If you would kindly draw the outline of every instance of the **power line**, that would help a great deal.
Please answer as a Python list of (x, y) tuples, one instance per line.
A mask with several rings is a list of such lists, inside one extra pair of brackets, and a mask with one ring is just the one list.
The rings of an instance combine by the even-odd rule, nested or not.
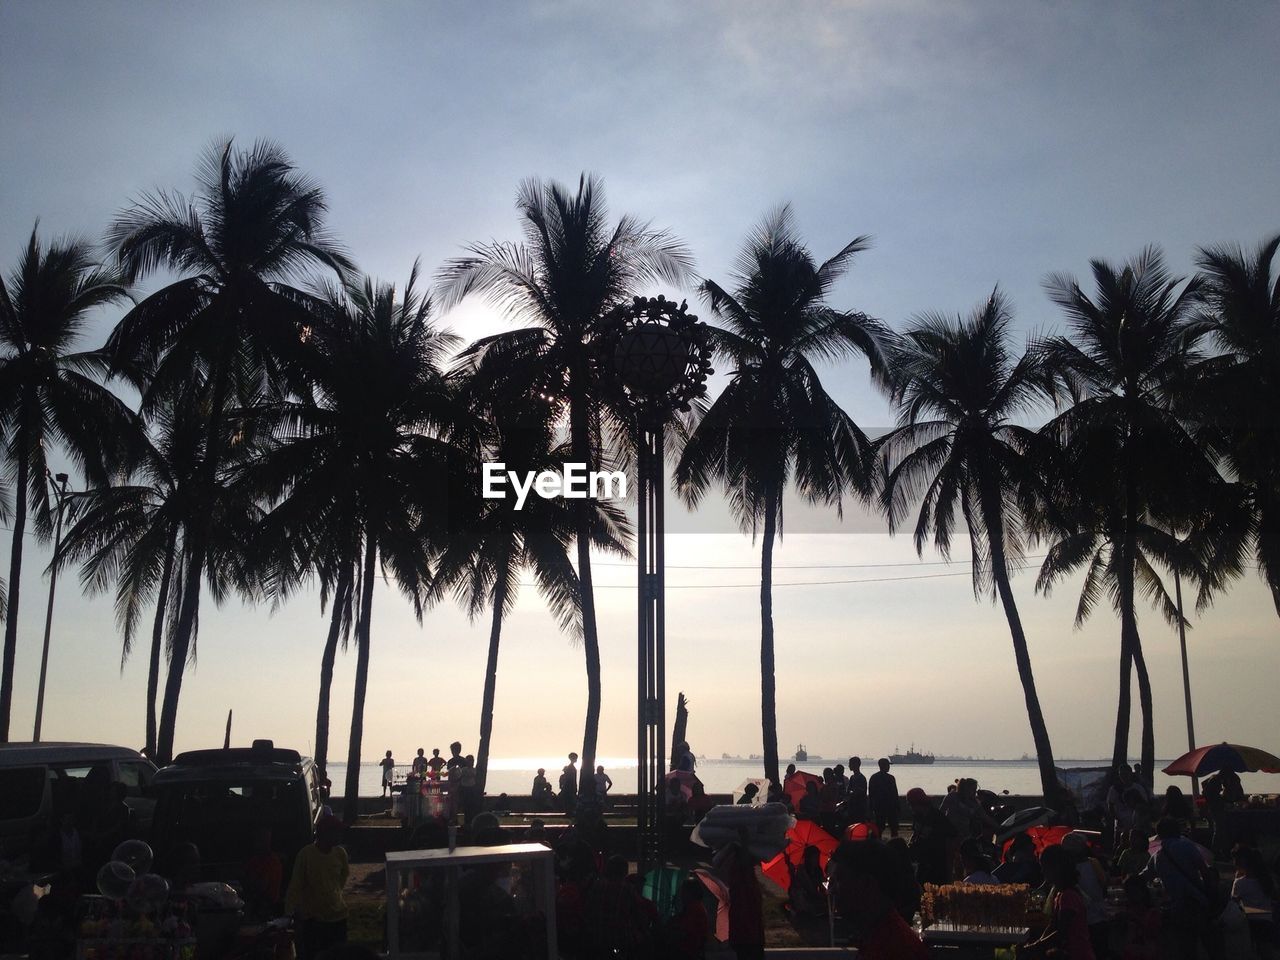
[[(910, 561), (900, 562), (846, 564), (774, 564), (772, 570), (789, 569), (800, 570), (821, 569), (848, 569), (912, 567), (953, 566), (958, 563), (968, 563), (968, 561)], [(759, 564), (725, 564), (679, 565), (667, 564), (665, 570), (759, 570)], [(592, 567), (616, 567), (634, 569), (635, 563), (597, 562)], [(1024, 560), (1035, 560), (1044, 559), (1046, 555), (1025, 556)]]

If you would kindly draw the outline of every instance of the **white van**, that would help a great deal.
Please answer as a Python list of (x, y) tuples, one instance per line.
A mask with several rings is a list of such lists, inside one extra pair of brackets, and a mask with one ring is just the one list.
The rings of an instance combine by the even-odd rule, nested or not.
[(154, 807), (150, 786), (157, 767), (136, 750), (114, 745), (62, 742), (0, 744), (0, 858), (9, 859), (29, 851), (32, 840), (56, 828), (54, 821), (55, 810), (73, 809), (88, 785), (119, 783), (125, 786), (126, 802), (133, 812), (135, 829), (143, 832), (149, 827)]

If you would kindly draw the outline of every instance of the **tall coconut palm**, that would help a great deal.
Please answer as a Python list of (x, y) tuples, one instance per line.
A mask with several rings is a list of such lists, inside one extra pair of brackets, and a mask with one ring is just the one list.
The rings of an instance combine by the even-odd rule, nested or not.
[(827, 394), (813, 363), (865, 356), (877, 378), (886, 375), (886, 331), (879, 322), (861, 313), (837, 310), (827, 302), (828, 294), (855, 254), (867, 248), (867, 237), (857, 237), (826, 262), (818, 264), (796, 234), (790, 207), (783, 206), (766, 217), (750, 236), (735, 263), (733, 293), (708, 280), (700, 288), (716, 322), (709, 332), (714, 351), (732, 365), (727, 386), (710, 406), (685, 445), (674, 475), (684, 499), (693, 506), (713, 485), (723, 487), (743, 530), (761, 531), (761, 711), (765, 776), (779, 779), (772, 600), (772, 557), (775, 539), (782, 534), (782, 497), (791, 484), (809, 501), (838, 508), (850, 491), (867, 494), (871, 445), (858, 424)]
[[(454, 535), (437, 560), (436, 579), (440, 587), (450, 586), (473, 619), (489, 609), (491, 620), (476, 760), (478, 790), (484, 791), (491, 743), (500, 646), (503, 622), (518, 598), (521, 573), (530, 571), (542, 597), (563, 629), (581, 636), (581, 602), (579, 582), (568, 553), (577, 528), (573, 501), (561, 498), (530, 497), (519, 510), (512, 498), (479, 501), (480, 514)], [(482, 458), (487, 462), (502, 462), (508, 470), (523, 474), (556, 471), (571, 457), (567, 444), (558, 441), (554, 411), (541, 398), (475, 396), (463, 386), (462, 397), (487, 420)], [(626, 557), (627, 520), (616, 507), (592, 501), (595, 514), (591, 529), (592, 547)]]
[[(212, 147), (198, 172), (198, 194), (193, 200), (167, 193), (148, 194), (119, 216), (107, 232), (121, 269), (133, 280), (162, 268), (181, 276), (135, 305), (116, 326), (107, 344), (119, 369), (141, 364), (153, 371), (142, 398), (144, 414), (162, 405), (196, 375), (209, 386), (204, 447), (196, 495), (212, 499), (228, 446), (237, 434), (227, 411), (269, 390), (286, 377), (308, 319), (302, 305), (307, 299), (295, 284), (313, 270), (330, 270), (344, 276), (352, 266), (323, 230), (326, 203), (319, 187), (297, 172), (278, 146), (263, 141), (237, 152), (230, 141)], [(157, 758), (171, 759), (183, 673), (195, 625), (200, 582), (205, 570), (213, 528), (199, 521), (186, 533), (183, 602), (174, 630), (172, 667), (166, 681), (157, 739)]]
[[(1050, 338), (1044, 345), (1046, 364), (1069, 389), (1075, 402), (1046, 425), (1043, 432), (1064, 448), (1064, 468), (1050, 471), (1058, 482), (1059, 498), (1081, 529), (1077, 537), (1063, 536), (1050, 549), (1041, 585), (1088, 562), (1082, 609), (1086, 612), (1100, 588), (1111, 593), (1121, 620), (1120, 685), (1113, 762), (1118, 765), (1127, 759), (1132, 672), (1137, 674), (1142, 722), (1141, 753), (1144, 776), (1150, 785), (1154, 760), (1151, 693), (1138, 628), (1134, 594), (1152, 586), (1141, 546), (1151, 530), (1176, 525), (1181, 510), (1174, 505), (1198, 503), (1205, 490), (1220, 478), (1175, 411), (1175, 400), (1199, 357), (1192, 322), (1200, 294), (1200, 283), (1171, 277), (1156, 249), (1150, 248), (1119, 267), (1097, 259), (1091, 263), (1096, 293), (1091, 297), (1068, 275), (1052, 275), (1046, 282), (1047, 293), (1066, 313), (1071, 336)], [(1110, 545), (1105, 555), (1092, 548), (1095, 533)]]
[(1023, 506), (1035, 500), (1039, 485), (1034, 457), (1035, 433), (1015, 421), (1048, 403), (1049, 387), (1038, 353), (1030, 352), (1015, 360), (1008, 349), (1009, 305), (998, 289), (966, 318), (950, 318), (937, 314), (922, 315), (902, 334), (895, 355), (894, 397), (899, 406), (899, 426), (880, 441), (884, 474), (882, 497), (891, 530), (898, 528), (919, 500), (920, 504), (913, 538), (920, 553), (929, 539), (948, 559), (958, 506), (971, 541), (974, 594), (1000, 599), (1008, 622), (1045, 796), (1051, 802), (1058, 789), (1050, 740), (1036, 688), (1027, 641), (1010, 582), (1011, 566), (1022, 562), (1026, 540)]
[[(488, 383), (507, 396), (538, 392), (567, 407), (571, 458), (591, 471), (601, 458), (609, 411), (599, 402), (598, 375), (592, 343), (605, 316), (651, 282), (682, 284), (690, 273), (692, 257), (674, 236), (627, 215), (612, 224), (607, 215), (601, 181), (583, 174), (575, 192), (555, 183), (527, 180), (516, 195), (525, 242), (471, 245), (468, 255), (448, 262), (441, 273), (442, 305), (449, 306), (475, 292), (530, 326), (481, 340), (471, 348), (478, 383)], [(590, 554), (593, 507), (588, 500), (576, 503), (576, 549), (588, 697), (581, 759), (584, 771), (594, 768), (601, 703), (601, 667)]]
[(294, 519), (293, 528), (303, 542), (322, 542), (316, 531), (328, 527), (338, 532), (327, 540), (349, 551), (341, 560), (354, 573), (357, 658), (344, 810), (348, 822), (355, 818), (370, 653), (374, 587), (379, 568), (387, 570), (421, 616), (426, 602), (435, 524), (450, 519), (436, 517), (460, 477), (472, 478), (475, 462), (446, 438), (464, 432), (466, 422), (440, 369), (459, 341), (431, 324), (431, 301), (416, 291), (416, 265), (402, 293), (367, 279), (330, 293), (327, 304), (317, 312), (304, 361), (310, 396), (277, 405), (277, 448), (265, 454), (253, 468), (254, 484), (281, 492), (277, 510)]
[(1206, 360), (1200, 367), (1201, 388), (1190, 395), (1196, 408), (1191, 414), (1205, 426), (1198, 436), (1224, 459), (1228, 471), (1243, 485), (1251, 504), (1253, 515), (1252, 538), (1258, 569), (1271, 591), (1276, 609), (1280, 615), (1280, 425), (1269, 411), (1280, 409), (1280, 270), (1273, 269), (1280, 240), (1277, 234), (1248, 254), (1238, 247), (1222, 246), (1201, 249), (1198, 261), (1205, 283), (1206, 309), (1203, 321), (1211, 341), (1222, 353)]
[(7, 283), (0, 277), (0, 428), (6, 472), (14, 492), (11, 557), (3, 654), (0, 664), (0, 741), (8, 741), (12, 706), (22, 564), (29, 508), (34, 510), (35, 532), (43, 539), (51, 534), (47, 456), (60, 448), (93, 484), (107, 483), (109, 472), (121, 462), (135, 419), (124, 403), (100, 382), (109, 366), (100, 351), (80, 351), (76, 347), (95, 309), (126, 298), (126, 289), (119, 277), (95, 264), (89, 243), (72, 238), (42, 245), (36, 225)]

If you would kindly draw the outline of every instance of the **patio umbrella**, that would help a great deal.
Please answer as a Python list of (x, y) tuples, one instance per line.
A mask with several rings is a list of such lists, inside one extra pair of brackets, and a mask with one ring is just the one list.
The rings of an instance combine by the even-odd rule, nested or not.
[(802, 771), (798, 771), (786, 777), (783, 786), (783, 792), (790, 798), (793, 809), (798, 809), (800, 802), (806, 794), (808, 782), (815, 782), (820, 791), (824, 783), (822, 776)]
[(698, 868), (693, 871), (693, 875), (700, 881), (714, 900), (714, 937), (723, 943), (727, 942), (729, 937), (729, 907), (730, 897), (728, 887), (723, 881), (708, 870), (703, 868)]
[(736, 804), (743, 794), (749, 784), (754, 784), (757, 788), (757, 793), (751, 804), (757, 806), (764, 804), (767, 800), (768, 786), (768, 780), (761, 778), (748, 778), (738, 785), (734, 790), (732, 794), (733, 802)]
[(793, 866), (801, 865), (806, 847), (813, 846), (819, 850), (819, 863), (824, 870), (831, 856), (840, 842), (830, 834), (810, 821), (800, 821), (787, 831), (788, 845), (782, 852), (762, 864), (762, 873), (771, 879), (784, 889), (789, 889), (791, 878), (788, 862)]
[[(675, 780), (679, 782), (681, 791), (687, 801), (694, 793), (693, 784), (700, 782), (694, 773), (687, 771), (671, 771), (665, 775), (664, 781), (670, 781)], [(669, 789), (664, 782), (664, 789), (669, 790)]]
[[(1059, 844), (1073, 829), (1068, 826), (1050, 826), (1039, 825), (1029, 827), (1024, 831), (1033, 842), (1036, 853), (1038, 857), (1047, 847)], [(1003, 840), (1002, 850), (1006, 852), (1014, 840), (1011, 835), (1007, 840)]]
[(1200, 777), (1213, 772), (1220, 771), (1280, 773), (1280, 759), (1266, 751), (1253, 747), (1223, 742), (1219, 744), (1197, 748), (1183, 755), (1165, 767), (1163, 772), (1169, 775), (1181, 775)]
[(1001, 842), (1032, 827), (1044, 826), (1057, 814), (1052, 809), (1041, 806), (1037, 806), (1018, 811), (1001, 823), (1000, 828), (996, 836), (996, 841)]

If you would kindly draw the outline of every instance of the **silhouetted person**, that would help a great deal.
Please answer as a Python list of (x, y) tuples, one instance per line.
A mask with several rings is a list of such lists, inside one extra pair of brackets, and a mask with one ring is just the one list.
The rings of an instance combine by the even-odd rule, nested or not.
[(868, 797), (872, 815), (881, 835), (887, 827), (892, 837), (897, 837), (899, 826), (899, 796), (895, 777), (889, 773), (891, 764), (887, 758), (882, 758), (878, 761), (879, 771), (873, 774), (868, 782)]
[(440, 752), (438, 748), (433, 748), (431, 758), (428, 759), (427, 765), (434, 779), (439, 779), (441, 769), (446, 766), (446, 761), (440, 756)]
[(425, 749), (420, 747), (412, 763), (412, 773), (419, 778), (425, 778), (428, 770), (428, 762), (425, 756)]
[(909, 845), (912, 856), (917, 865), (917, 878), (920, 883), (946, 884), (951, 880), (949, 858), (950, 842), (955, 836), (955, 828), (943, 813), (934, 806), (925, 791), (917, 787), (907, 791), (907, 801), (912, 813), (912, 837)]
[(860, 960), (925, 960), (928, 955), (926, 948), (896, 908), (902, 885), (901, 872), (892, 852), (878, 839), (844, 841), (835, 851), (828, 866), (832, 904), (838, 913), (850, 923)]
[(759, 787), (754, 783), (747, 783), (744, 788), (742, 796), (735, 802), (739, 805), (751, 805), (759, 792)]
[(384, 757), (378, 762), (381, 769), (381, 777), (382, 795), (384, 798), (389, 797), (393, 781), (394, 771), (394, 761), (391, 750), (387, 750)]
[(868, 796), (868, 784), (866, 776), (861, 772), (861, 757), (854, 756), (849, 758), (849, 772), (846, 790), (846, 800), (849, 822), (865, 822), (869, 819)]
[(261, 826), (254, 831), (252, 851), (243, 868), (243, 883), (245, 904), (250, 916), (269, 919), (278, 916), (281, 905), (283, 866), (281, 859), (272, 849), (272, 834), (269, 827)]
[(578, 785), (577, 769), (575, 765), (578, 759), (578, 754), (571, 751), (568, 755), (569, 762), (563, 767), (559, 780), (559, 794), (564, 812), (571, 817), (575, 811), (577, 803)]
[(533, 782), (531, 795), (537, 810), (549, 810), (554, 800), (554, 792), (546, 776), (545, 768), (539, 768)]
[(343, 829), (341, 821), (333, 817), (325, 817), (317, 824), (315, 841), (298, 852), (294, 862), (286, 899), (286, 911), (294, 916), (301, 924), (300, 960), (310, 960), (326, 948), (346, 942), (348, 910), (342, 893), (349, 874), (348, 856), (339, 843)]
[(1199, 956), (1197, 944), (1202, 942), (1212, 959), (1221, 955), (1221, 938), (1216, 920), (1220, 909), (1215, 905), (1214, 896), (1220, 880), (1215, 869), (1206, 865), (1194, 843), (1181, 835), (1181, 823), (1172, 818), (1164, 818), (1157, 824), (1157, 835), (1161, 841), (1161, 848), (1152, 858), (1145, 875), (1159, 877), (1169, 900), (1169, 919), (1174, 931), (1180, 957), (1191, 960)]

